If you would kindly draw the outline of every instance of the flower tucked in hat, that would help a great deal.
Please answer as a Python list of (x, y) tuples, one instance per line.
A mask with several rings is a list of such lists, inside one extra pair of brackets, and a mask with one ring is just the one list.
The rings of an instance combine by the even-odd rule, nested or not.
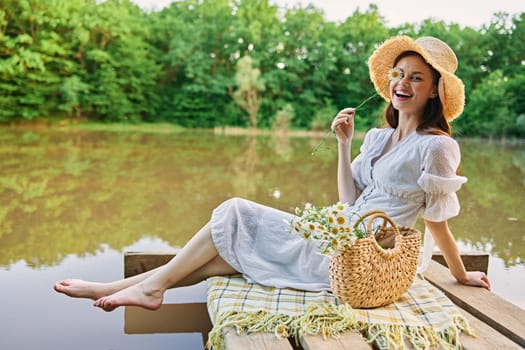
[(461, 114), (463, 110), (465, 101), (464, 86), (461, 80), (454, 74), (458, 66), (458, 62), (455, 54), (451, 48), (444, 42), (434, 37), (422, 37), (415, 40), (407, 36), (397, 36), (386, 41), (376, 49), (369, 59), (369, 65), (370, 77), (377, 91), (385, 100), (390, 101), (389, 79), (391, 78), (393, 65), (396, 58), (402, 53), (406, 51), (413, 51), (419, 53), (423, 59), (441, 74), (438, 88), (440, 100), (443, 108), (444, 117), (449, 121), (453, 120)]
[(403, 79), (404, 75), (403, 71), (399, 68), (398, 67), (394, 67), (389, 70), (388, 75), (389, 81), (393, 82), (394, 81), (398, 81), (402, 79)]

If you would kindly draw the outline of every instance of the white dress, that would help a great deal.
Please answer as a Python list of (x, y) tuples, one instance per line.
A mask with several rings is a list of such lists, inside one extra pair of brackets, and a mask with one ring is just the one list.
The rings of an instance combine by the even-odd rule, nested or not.
[[(360, 214), (376, 209), (384, 210), (397, 224), (413, 227), (419, 213), (425, 219), (433, 221), (444, 221), (459, 214), (459, 203), (455, 193), (467, 179), (456, 174), (460, 161), (460, 150), (456, 141), (448, 136), (411, 134), (389, 151), (378, 159), (394, 130), (390, 128), (371, 130), (367, 133), (359, 154), (352, 162), (352, 171), (356, 185), (361, 192), (352, 209)], [(239, 198), (233, 198), (224, 202), (213, 211), (211, 219), (212, 238), (220, 256), (245, 277), (248, 281), (281, 288), (286, 287), (313, 291), (330, 289), (328, 273), (329, 257), (319, 254), (315, 243), (290, 233), (288, 222), (292, 219), (292, 214)]]

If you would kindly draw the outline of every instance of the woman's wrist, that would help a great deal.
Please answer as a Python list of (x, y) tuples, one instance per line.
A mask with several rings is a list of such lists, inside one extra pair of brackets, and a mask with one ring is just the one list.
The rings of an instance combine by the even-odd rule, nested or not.
[(344, 150), (346, 150), (350, 148), (351, 144), (351, 140), (349, 139), (344, 140), (338, 139), (338, 145), (339, 149)]
[(458, 282), (462, 284), (468, 284), (469, 280), (468, 274), (466, 270), (464, 269), (461, 270), (463, 271), (456, 272), (453, 274), (455, 278), (457, 281)]

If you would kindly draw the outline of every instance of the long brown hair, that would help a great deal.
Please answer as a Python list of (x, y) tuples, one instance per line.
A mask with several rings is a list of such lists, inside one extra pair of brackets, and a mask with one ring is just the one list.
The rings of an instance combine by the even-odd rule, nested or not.
[[(451, 126), (450, 125), (444, 116), (441, 101), (439, 95), (438, 97), (429, 99), (426, 105), (423, 113), (423, 117), (416, 129), (419, 132), (430, 134), (445, 134), (450, 136), (452, 132)], [(399, 121), (399, 111), (394, 108), (391, 101), (384, 111), (384, 117), (386, 124), (393, 128), (397, 128)], [(422, 56), (418, 53), (413, 51), (404, 51), (394, 60), (394, 68), (402, 58), (410, 56), (417, 56), (424, 60)], [(427, 63), (431, 70), (433, 77), (433, 84), (437, 87), (441, 76), (440, 73)]]

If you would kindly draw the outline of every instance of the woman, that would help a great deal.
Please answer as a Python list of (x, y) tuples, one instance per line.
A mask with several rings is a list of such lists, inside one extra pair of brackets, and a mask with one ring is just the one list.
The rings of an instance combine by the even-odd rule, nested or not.
[[(355, 212), (364, 213), (373, 209), (382, 209), (400, 225), (412, 226), (420, 213), (423, 217), (425, 224), (444, 256), (452, 274), (459, 283), (490, 289), (488, 277), (483, 272), (466, 272), (459, 255), (456, 243), (447, 225), (447, 220), (459, 213), (459, 204), (455, 193), (467, 179), (456, 175), (460, 160), (459, 146), (450, 136), (449, 122), (463, 112), (464, 88), (461, 80), (454, 75), (457, 65), (456, 55), (445, 43), (436, 38), (426, 37), (415, 40), (401, 36), (386, 41), (372, 55), (369, 62), (370, 76), (378, 93), (389, 102), (385, 117), (389, 127), (381, 129), (372, 129), (366, 136), (359, 156), (351, 163), (350, 151), (354, 128), (354, 109), (348, 108), (339, 112), (331, 124), (338, 141), (338, 189), (340, 201), (351, 203)], [(291, 214), (238, 198), (233, 198), (223, 203), (213, 211), (210, 222), (200, 229), (176, 256), (164, 266), (130, 278), (107, 283), (100, 283), (68, 279), (55, 284), (55, 290), (70, 296), (95, 299), (94, 305), (108, 311), (124, 305), (133, 305), (151, 309), (160, 308), (165, 290), (169, 288), (193, 284), (215, 275), (226, 275), (240, 272), (247, 280), (276, 287), (288, 287), (306, 290), (330, 290), (328, 271), (329, 258), (318, 254), (317, 246), (312, 242), (288, 233)], [(426, 236), (426, 244), (432, 240)]]

